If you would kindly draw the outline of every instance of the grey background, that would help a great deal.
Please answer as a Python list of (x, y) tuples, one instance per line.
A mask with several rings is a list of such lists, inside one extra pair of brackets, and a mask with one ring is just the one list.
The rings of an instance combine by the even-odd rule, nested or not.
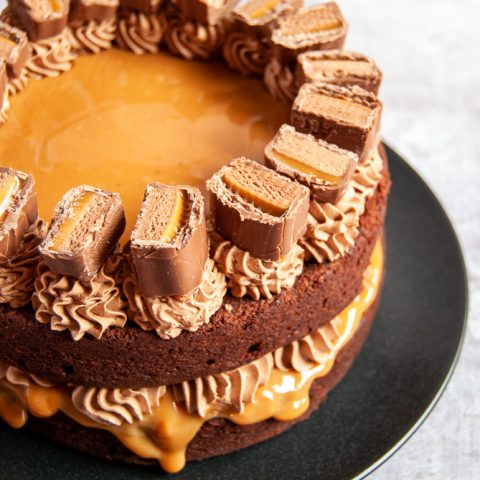
[[(338, 0), (351, 26), (347, 47), (373, 56), (385, 72), (381, 96), (385, 103), (383, 138), (409, 161), (428, 182), (443, 202), (458, 232), (465, 254), (470, 277), (470, 317), (464, 349), (453, 379), (433, 412), (421, 428), (399, 452), (369, 478), (376, 479), (479, 479), (480, 463), (480, 221), (479, 205), (480, 199), (480, 98), (478, 91), (480, 83), (480, 4), (477, 0)], [(0, 8), (6, 2), (0, 0)]]

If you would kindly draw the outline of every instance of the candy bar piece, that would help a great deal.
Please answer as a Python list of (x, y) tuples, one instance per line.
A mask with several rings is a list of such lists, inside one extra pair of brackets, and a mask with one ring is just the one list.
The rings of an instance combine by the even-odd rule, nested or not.
[(3, 59), (6, 63), (8, 76), (11, 78), (18, 78), (29, 56), (30, 51), (26, 34), (22, 31), (3, 22), (0, 22), (0, 59)]
[(154, 183), (147, 186), (144, 198), (136, 224), (131, 236), (131, 251), (141, 290), (144, 296), (149, 297), (184, 295), (200, 285), (208, 255), (208, 246), (203, 197), (197, 188), (186, 186), (171, 186)]
[(238, 2), (240, 0), (177, 0), (176, 4), (184, 16), (203, 24), (215, 25), (231, 11)]
[(259, 259), (277, 261), (288, 253), (305, 231), (309, 200), (309, 190), (305, 187), (256, 162), (243, 157), (234, 160), (215, 174), (207, 183), (207, 187), (211, 194), (216, 226), (223, 237)]
[(4, 107), (4, 102), (7, 101), (8, 103), (8, 99), (6, 96), (6, 91), (8, 78), (7, 73), (7, 66), (4, 60), (0, 57), (0, 111), (1, 113)]
[(113, 20), (116, 16), (117, 9), (119, 5), (119, 0), (71, 0), (69, 19), (70, 22), (84, 22), (95, 21), (99, 22), (104, 21)]
[(162, 1), (163, 0), (120, 0), (120, 5), (127, 8), (149, 14), (157, 12)]
[(272, 40), (275, 56), (280, 62), (288, 63), (295, 59), (299, 53), (310, 50), (329, 50), (342, 48), (348, 31), (348, 26), (338, 6), (334, 1), (307, 8), (302, 8), (292, 15), (288, 15), (280, 19), (277, 27), (272, 34)]
[(291, 115), (291, 124), (299, 131), (312, 134), (316, 137), (355, 153), (359, 156), (359, 161), (363, 162), (368, 156), (372, 148), (377, 144), (379, 134), (382, 104), (375, 95), (356, 86), (350, 87), (341, 87), (321, 82), (305, 83), (301, 88), (293, 104)]
[(298, 132), (292, 126), (283, 124), (273, 139), (267, 146), (265, 150), (265, 159), (266, 165), (280, 173), (286, 175), (310, 188), (313, 198), (320, 202), (336, 203), (345, 191), (358, 162), (358, 155), (321, 140), (316, 139), (311, 135)]
[(42, 256), (49, 268), (58, 274), (72, 276), (84, 282), (92, 279), (116, 247), (125, 227), (125, 216), (120, 197), (117, 193), (112, 193), (88, 186), (81, 186), (72, 189), (66, 193), (57, 206), (46, 238), (39, 248)]
[(67, 24), (69, 10), (70, 0), (9, 0), (9, 6), (32, 42), (34, 42), (52, 37), (62, 33)]
[(372, 59), (359, 53), (336, 50), (332, 51), (311, 51), (300, 54), (298, 57), (297, 69), (296, 74), (298, 87), (307, 82), (318, 81), (335, 84), (341, 86), (352, 86), (357, 85), (370, 92), (377, 94), (382, 80), (382, 73), (378, 67)]
[(3, 262), (15, 254), (29, 228), (38, 219), (37, 195), (34, 180), (32, 176), (20, 171), (14, 170), (10, 168), (0, 167), (0, 261)]

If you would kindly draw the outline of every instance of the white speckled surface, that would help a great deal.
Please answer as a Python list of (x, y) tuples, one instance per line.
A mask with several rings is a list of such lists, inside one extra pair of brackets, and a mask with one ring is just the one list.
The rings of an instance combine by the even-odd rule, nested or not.
[(383, 123), (383, 138), (413, 164), (442, 200), (455, 225), (463, 245), (470, 276), (470, 319), (463, 352), (453, 379), (433, 412), (413, 438), (392, 458), (368, 478), (376, 479), (472, 479), (480, 477), (480, 182), (480, 1), (471, 0), (338, 0), (351, 26), (347, 47), (373, 56), (384, 70), (384, 83), (380, 94), (386, 105)]

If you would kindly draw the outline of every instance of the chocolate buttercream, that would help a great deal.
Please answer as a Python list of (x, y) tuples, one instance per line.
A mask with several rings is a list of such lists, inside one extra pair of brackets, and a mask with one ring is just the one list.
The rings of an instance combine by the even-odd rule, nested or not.
[(50, 270), (43, 260), (39, 263), (35, 283), (35, 292), (32, 299), (37, 321), (44, 324), (50, 324), (52, 330), (57, 331), (68, 330), (75, 341), (80, 340), (85, 334), (89, 334), (99, 339), (108, 328), (123, 327), (127, 321), (126, 304), (123, 299), (120, 284), (122, 270), (121, 266), (122, 260), (120, 255), (114, 253), (101, 268), (95, 277), (89, 281), (80, 281), (73, 277), (58, 274)]
[(10, 96), (16, 95), (25, 89), (27, 83), (29, 78), (28, 76), (28, 72), (26, 68), (23, 68), (18, 78), (12, 78), (8, 80), (7, 87), (7, 91)]
[(41, 220), (37, 220), (30, 228), (24, 236), (17, 253), (0, 264), (0, 303), (7, 303), (13, 308), (20, 308), (30, 303), (34, 287), (35, 273), (40, 259), (39, 246), (45, 235), (46, 231), (44, 224)]
[(17, 392), (22, 393), (28, 392), (32, 384), (43, 387), (50, 388), (54, 386), (52, 383), (36, 375), (28, 373), (21, 369), (14, 366), (9, 366), (4, 364), (0, 366), (0, 380), (2, 380), (9, 386), (16, 390)]
[(250, 74), (262, 75), (271, 56), (271, 50), (266, 39), (257, 38), (244, 33), (235, 31), (229, 34), (223, 46), (223, 55), (229, 67), (237, 71), (243, 75), (252, 75)]
[(118, 426), (124, 424), (131, 424), (137, 421), (141, 421), (145, 416), (152, 413), (152, 409), (159, 406), (160, 398), (165, 394), (166, 390), (165, 386), (135, 389), (123, 388), (112, 389), (91, 387), (76, 386), (71, 395), (72, 401), (76, 409), (95, 422), (102, 424)]
[(213, 260), (208, 259), (205, 266), (201, 284), (186, 295), (162, 297), (143, 297), (132, 266), (131, 258), (128, 263), (127, 269), (123, 283), (124, 292), (128, 300), (129, 314), (130, 319), (134, 321), (144, 330), (154, 330), (163, 339), (175, 338), (184, 330), (193, 332), (209, 321), (211, 317), (221, 306), (227, 289), (224, 275), (218, 271)]
[(6, 86), (3, 94), (0, 98), (2, 98), (0, 105), (0, 126), (4, 124), (7, 121), (8, 117), (8, 112), (10, 108), (10, 105), (8, 89)]
[(282, 63), (274, 57), (273, 57), (265, 68), (264, 75), (264, 81), (271, 95), (277, 100), (287, 103), (291, 103), (294, 99), (298, 90), (296, 84), (294, 72), (293, 72), (291, 67)]
[(100, 51), (110, 49), (116, 36), (117, 23), (116, 19), (110, 19), (101, 21), (91, 20), (76, 26), (72, 24), (68, 31), (73, 51), (79, 54), (99, 53)]

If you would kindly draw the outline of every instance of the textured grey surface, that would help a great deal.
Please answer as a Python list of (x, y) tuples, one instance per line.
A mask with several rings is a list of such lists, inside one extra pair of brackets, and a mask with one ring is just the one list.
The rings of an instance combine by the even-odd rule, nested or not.
[(351, 26), (347, 47), (374, 56), (385, 73), (381, 95), (386, 105), (383, 124), (383, 137), (417, 169), (441, 199), (453, 221), (463, 245), (470, 277), (470, 319), (463, 353), (453, 379), (433, 412), (421, 428), (401, 450), (369, 477), (373, 479), (425, 479), (454, 478), (460, 480), (478, 478), (480, 466), (480, 293), (480, 152), (480, 31), (477, 24), (480, 17), (480, 3), (476, 0), (453, 1), (449, 0), (338, 0)]

